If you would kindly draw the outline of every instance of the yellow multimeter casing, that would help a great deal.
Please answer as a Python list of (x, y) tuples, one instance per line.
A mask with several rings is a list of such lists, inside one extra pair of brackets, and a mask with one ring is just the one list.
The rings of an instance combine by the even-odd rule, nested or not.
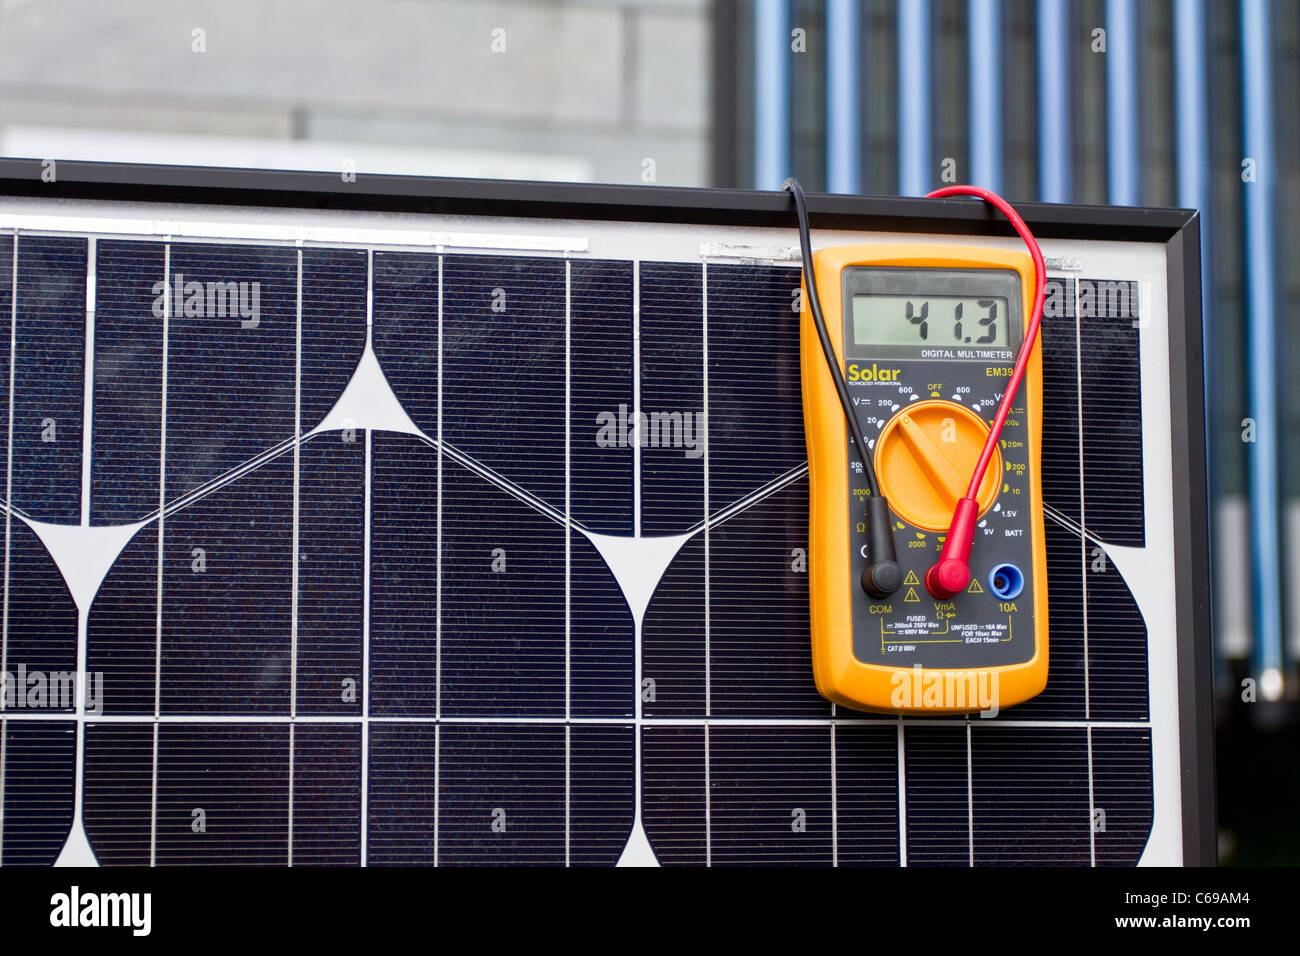
[[(972, 585), (945, 602), (925, 591), (925, 570), (938, 559), (952, 505), (965, 489), (1029, 323), (1034, 293), (1034, 268), (1028, 254), (994, 248), (921, 243), (831, 247), (813, 255), (823, 317), (891, 509), (899, 564), (906, 575), (903, 588), (883, 601), (867, 596), (858, 579), (865, 562), (865, 504), (867, 488), (811, 313), (805, 274), (801, 310), (802, 393), (810, 474), (810, 604), (813, 668), (817, 689), (825, 698), (853, 709), (890, 713), (962, 713), (1005, 709), (1043, 691), (1048, 673), (1048, 609), (1040, 466), (1042, 423), (1041, 339), (1036, 341), (1020, 390), (979, 493), (981, 512), (971, 554)], [(1006, 327), (1004, 347), (996, 318), (1000, 302)], [(846, 302), (854, 309), (851, 330), (846, 330)]]

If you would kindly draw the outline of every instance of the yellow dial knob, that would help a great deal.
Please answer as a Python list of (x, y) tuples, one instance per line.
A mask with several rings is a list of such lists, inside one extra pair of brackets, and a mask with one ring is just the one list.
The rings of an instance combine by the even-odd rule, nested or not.
[[(917, 401), (899, 411), (882, 429), (875, 446), (875, 466), (882, 493), (895, 513), (913, 525), (931, 531), (946, 531), (958, 501), (965, 495), (971, 476), (989, 431), (987, 423), (965, 405), (945, 400)], [(998, 492), (1002, 466), (1001, 454), (996, 448), (977, 495), (981, 515), (993, 504)]]

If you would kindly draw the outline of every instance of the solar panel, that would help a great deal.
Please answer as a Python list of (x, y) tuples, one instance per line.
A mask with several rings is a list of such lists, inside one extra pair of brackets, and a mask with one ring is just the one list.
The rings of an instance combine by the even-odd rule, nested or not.
[[(1206, 859), (1199, 612), (1189, 589), (1194, 455), (1178, 432), (1180, 389), (1199, 388), (1199, 368), (1179, 349), (1190, 317), (1173, 264), (1182, 227), (1100, 240), (1086, 223), (1033, 208), (1052, 274), (1043, 338), (1046, 417), (1043, 455), (1052, 652), (1047, 691), (991, 719), (878, 716), (834, 708), (813, 689), (808, 636), (807, 480), (800, 394), (794, 232), (781, 205), (731, 206), (604, 192), (549, 217), (543, 195), (505, 212), (487, 191), (433, 211), (304, 209), (286, 192), (279, 206), (218, 205), (213, 191), (161, 209), (136, 189), (63, 203), (13, 196), (0, 203), (0, 304), (7, 304), (6, 511), (2, 665), (13, 678), (0, 719), (0, 864), (476, 864), (914, 865), (1179, 863)], [(855, 200), (859, 212), (818, 233), (819, 244), (905, 239), (917, 229), (917, 203)], [(94, 695), (32, 698), (29, 677), (83, 672)], [(933, 234), (988, 232), (988, 224), (948, 212), (923, 224)]]

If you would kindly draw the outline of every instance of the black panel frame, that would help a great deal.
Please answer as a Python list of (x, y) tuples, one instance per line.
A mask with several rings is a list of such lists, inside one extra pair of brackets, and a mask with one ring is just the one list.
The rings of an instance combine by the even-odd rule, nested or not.
[[(793, 211), (788, 194), (768, 191), (481, 180), (361, 174), (346, 184), (337, 173), (56, 161), (57, 179), (47, 183), (48, 159), (0, 159), (0, 197), (264, 207), (787, 228), (793, 230)], [(1200, 221), (1195, 210), (1023, 203), (1017, 209), (1039, 238), (1162, 243), (1166, 251), (1174, 489), (1174, 542), (1184, 863), (1188, 865), (1214, 865), (1216, 857), (1208, 508), (1200, 281)], [(1007, 222), (983, 204), (967, 200), (808, 194), (808, 211), (815, 227), (964, 236), (1014, 236)]]

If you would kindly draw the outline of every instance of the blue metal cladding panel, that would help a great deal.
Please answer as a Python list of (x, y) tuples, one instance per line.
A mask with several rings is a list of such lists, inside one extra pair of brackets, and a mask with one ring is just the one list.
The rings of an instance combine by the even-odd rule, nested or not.
[(899, 864), (899, 819), (897, 739), (898, 729), (894, 721), (882, 721), (879, 725), (857, 724), (841, 724), (835, 727), (836, 812), (837, 816), (837, 863), (842, 866), (894, 866)]
[(808, 479), (802, 478), (709, 530), (709, 634), (711, 717), (829, 716), (830, 704), (817, 694), (812, 679), (807, 561)]
[(711, 264), (708, 268), (708, 505), (712, 514), (807, 462), (802, 417), (798, 298), (801, 269)]
[(437, 861), (438, 805), (437, 789), (440, 726), (430, 723), (397, 723), (376, 721), (369, 724), (369, 748), (367, 821), (367, 865), (432, 865)]
[(162, 673), (161, 706), (164, 713), (288, 714), (291, 646), (293, 455), (289, 451), (165, 518), (162, 611)]
[(859, 151), (861, 132), (859, 87), (861, 72), (859, 53), (860, 21), (857, 0), (830, 0), (826, 5), (826, 31), (827, 37), (826, 60), (826, 142), (828, 191), (853, 194), (860, 191)]
[(1003, 61), (1003, 6), (1001, 0), (971, 0), (968, 9), (968, 98), (971, 162), (971, 180), (973, 184), (999, 192), (1003, 190), (1003, 77), (1000, 65)]
[(289, 855), (289, 726), (287, 724), (162, 724), (158, 730), (156, 856), (157, 865), (286, 865)]
[(968, 865), (970, 861), (970, 801), (967, 728), (963, 726), (908, 726), (905, 732), (906, 791), (907, 811), (907, 853), (909, 866)]
[(1060, 728), (999, 726), (988, 720), (972, 728), (972, 781), (975, 865), (1089, 865), (1090, 859), (1087, 729), (1078, 727)]
[(1106, 31), (1110, 45), (1106, 55), (1106, 127), (1108, 180), (1108, 202), (1113, 205), (1137, 205), (1141, 186), (1139, 123), (1139, 29), (1135, 0), (1106, 0)]
[[(641, 447), (641, 473), (642, 491), (641, 528), (643, 535), (679, 534), (700, 523), (704, 516), (704, 458), (685, 446), (687, 421), (692, 424), (691, 438), (698, 445), (700, 416), (704, 411), (703, 345), (703, 283), (701, 265), (644, 262), (640, 264), (640, 411), (647, 420)], [(674, 435), (679, 439), (678, 447), (671, 447)]]
[[(29, 675), (38, 672), (48, 676), (54, 672), (72, 672), (76, 670), (78, 629), (76, 606), (59, 570), (36, 534), (20, 519), (9, 517), (6, 637), (7, 648), (5, 671), (16, 676), (19, 668), (24, 667)], [(69, 700), (54, 709), (71, 711), (74, 702)], [(33, 684), (28, 690), (29, 700), (38, 686)], [(53, 707), (56, 702), (52, 696), (44, 707)]]
[[(1105, 729), (1091, 728), (1093, 772), (1093, 835), (1097, 866), (1131, 866), (1137, 863), (1148, 841), (1153, 821), (1151, 730), (1144, 728)], [(1100, 809), (1105, 818), (1097, 816)]]
[(1082, 413), (1085, 522), (1089, 530), (1106, 542), (1137, 547), (1144, 546), (1144, 501), (1142, 447), (1140, 340), (1137, 283), (1080, 279), (1080, 349), (1086, 359), (1082, 387)]
[(568, 863), (574, 866), (608, 866), (616, 863), (628, 839), (634, 817), (635, 785), (635, 732), (631, 725), (592, 725), (576, 724), (569, 727), (569, 823), (570, 829)]
[(913, 0), (898, 6), (897, 28), (899, 53), (898, 86), (898, 163), (901, 195), (922, 196), (931, 186), (931, 123), (932, 101), (930, 64), (931, 60), (931, 9), (929, 0)]
[(1070, 86), (1071, 52), (1068, 5), (1066, 0), (1037, 0), (1037, 70), (1040, 201), (1052, 203), (1070, 202), (1072, 193), (1071, 169)]
[(300, 396), (300, 432), (308, 432), (321, 422), (341, 395), (361, 357), (366, 343), (366, 307), (368, 274), (367, 253), (359, 250), (310, 249), (302, 251), (301, 274), (302, 290)]
[(831, 741), (829, 727), (734, 727), (724, 726), (709, 727), (710, 811), (711, 865), (830, 865), (833, 859)]
[(443, 459), (441, 714), (491, 716), (564, 716), (566, 704), (565, 528), (448, 459)]
[(13, 397), (11, 478), (13, 503), (31, 517), (55, 523), (77, 524), (81, 516), (82, 429), (85, 364), (87, 239), (59, 237), (23, 237), (18, 246), (16, 313), (13, 360)]
[(360, 862), (361, 810), (360, 788), (361, 774), (361, 727), (358, 723), (342, 724), (305, 723), (292, 726), (293, 774), (291, 795), (293, 815), (291, 848), (293, 865), (356, 865)]
[(645, 701), (642, 712), (647, 716), (666, 717), (700, 716), (705, 714), (705, 538), (700, 534), (686, 542), (665, 571), (645, 612), (642, 627), (643, 680), (653, 681), (653, 698)]
[(11, 719), (0, 721), (0, 731), (4, 736), (3, 838), (0, 848), (0, 865), (9, 866), (21, 865), (48, 866), (55, 862), (69, 832), (73, 815), (76, 727), (72, 721), (32, 721)]
[(1091, 719), (1148, 720), (1148, 683), (1147, 628), (1133, 595), (1112, 561), (1089, 541), (1088, 572), (1086, 576), (1086, 592), (1088, 623), (1089, 691), (1089, 715)]
[(755, 65), (754, 150), (754, 187), (764, 189), (777, 189), (789, 169), (790, 143), (790, 109), (789, 0), (759, 0), (755, 5), (754, 51), (753, 56)]
[(373, 256), (373, 349), (394, 393), (413, 422), (430, 437), (437, 437), (438, 396), (440, 256), (431, 253), (375, 252)]
[(1080, 438), (1081, 395), (1078, 330), (1076, 315), (1074, 280), (1053, 278), (1047, 281), (1042, 325), (1040, 331), (1042, 356), (1044, 420), (1052, 422), (1052, 427), (1044, 429), (1041, 462), (1044, 501), (1076, 524), (1081, 521), (1082, 497)]
[(635, 690), (634, 654), (635, 644), (634, 624), (630, 610), (615, 579), (598, 552), (582, 534), (572, 530), (569, 534), (570, 549), (569, 590), (570, 713), (574, 716), (631, 716), (634, 710)]
[(327, 432), (299, 446), (296, 704), (299, 713), (342, 715), (360, 715), (363, 692), (363, 610), (365, 507), (365, 434), (361, 432)]
[(644, 830), (661, 865), (705, 865), (707, 858), (707, 812), (704, 727), (646, 726), (642, 732), (642, 815)]
[(443, 440), (559, 509), (565, 508), (566, 262), (558, 259), (486, 256), (446, 256), (443, 268)]
[(83, 820), (88, 838), (100, 865), (148, 866), (150, 862), (150, 842), (153, 801), (153, 758), (154, 724), (88, 723), (86, 728)]
[[(171, 502), (294, 437), (297, 348), (297, 253), (292, 249), (238, 245), (171, 244), (171, 313), (168, 319), (165, 458), (167, 499)], [(230, 308), (236, 298), (240, 308)]]
[(570, 511), (575, 522), (596, 533), (627, 535), (633, 534), (633, 477), (634, 455), (631, 431), (635, 406), (633, 387), (633, 263), (617, 261), (570, 261), (570, 400)]
[(102, 712), (110, 715), (153, 714), (155, 707), (155, 671), (158, 637), (158, 530), (155, 522), (140, 529), (122, 551), (103, 581), (90, 610), (88, 622), (88, 669), (103, 675)]
[(164, 322), (154, 286), (164, 279), (166, 253), (163, 243), (100, 240), (97, 244), (96, 260), (91, 487), (91, 524), (108, 525), (135, 522), (158, 509), (160, 497), (162, 434), (162, 378)]
[(566, 854), (566, 751), (563, 725), (485, 725), (449, 724), (442, 727), (439, 754), (439, 864), (444, 865), (564, 865)]
[(433, 716), (437, 713), (438, 635), (437, 611), (438, 565), (438, 454), (430, 445), (412, 436), (377, 433), (372, 436), (371, 514), (370, 685), (361, 692), (370, 695), (370, 712), (377, 715)]

